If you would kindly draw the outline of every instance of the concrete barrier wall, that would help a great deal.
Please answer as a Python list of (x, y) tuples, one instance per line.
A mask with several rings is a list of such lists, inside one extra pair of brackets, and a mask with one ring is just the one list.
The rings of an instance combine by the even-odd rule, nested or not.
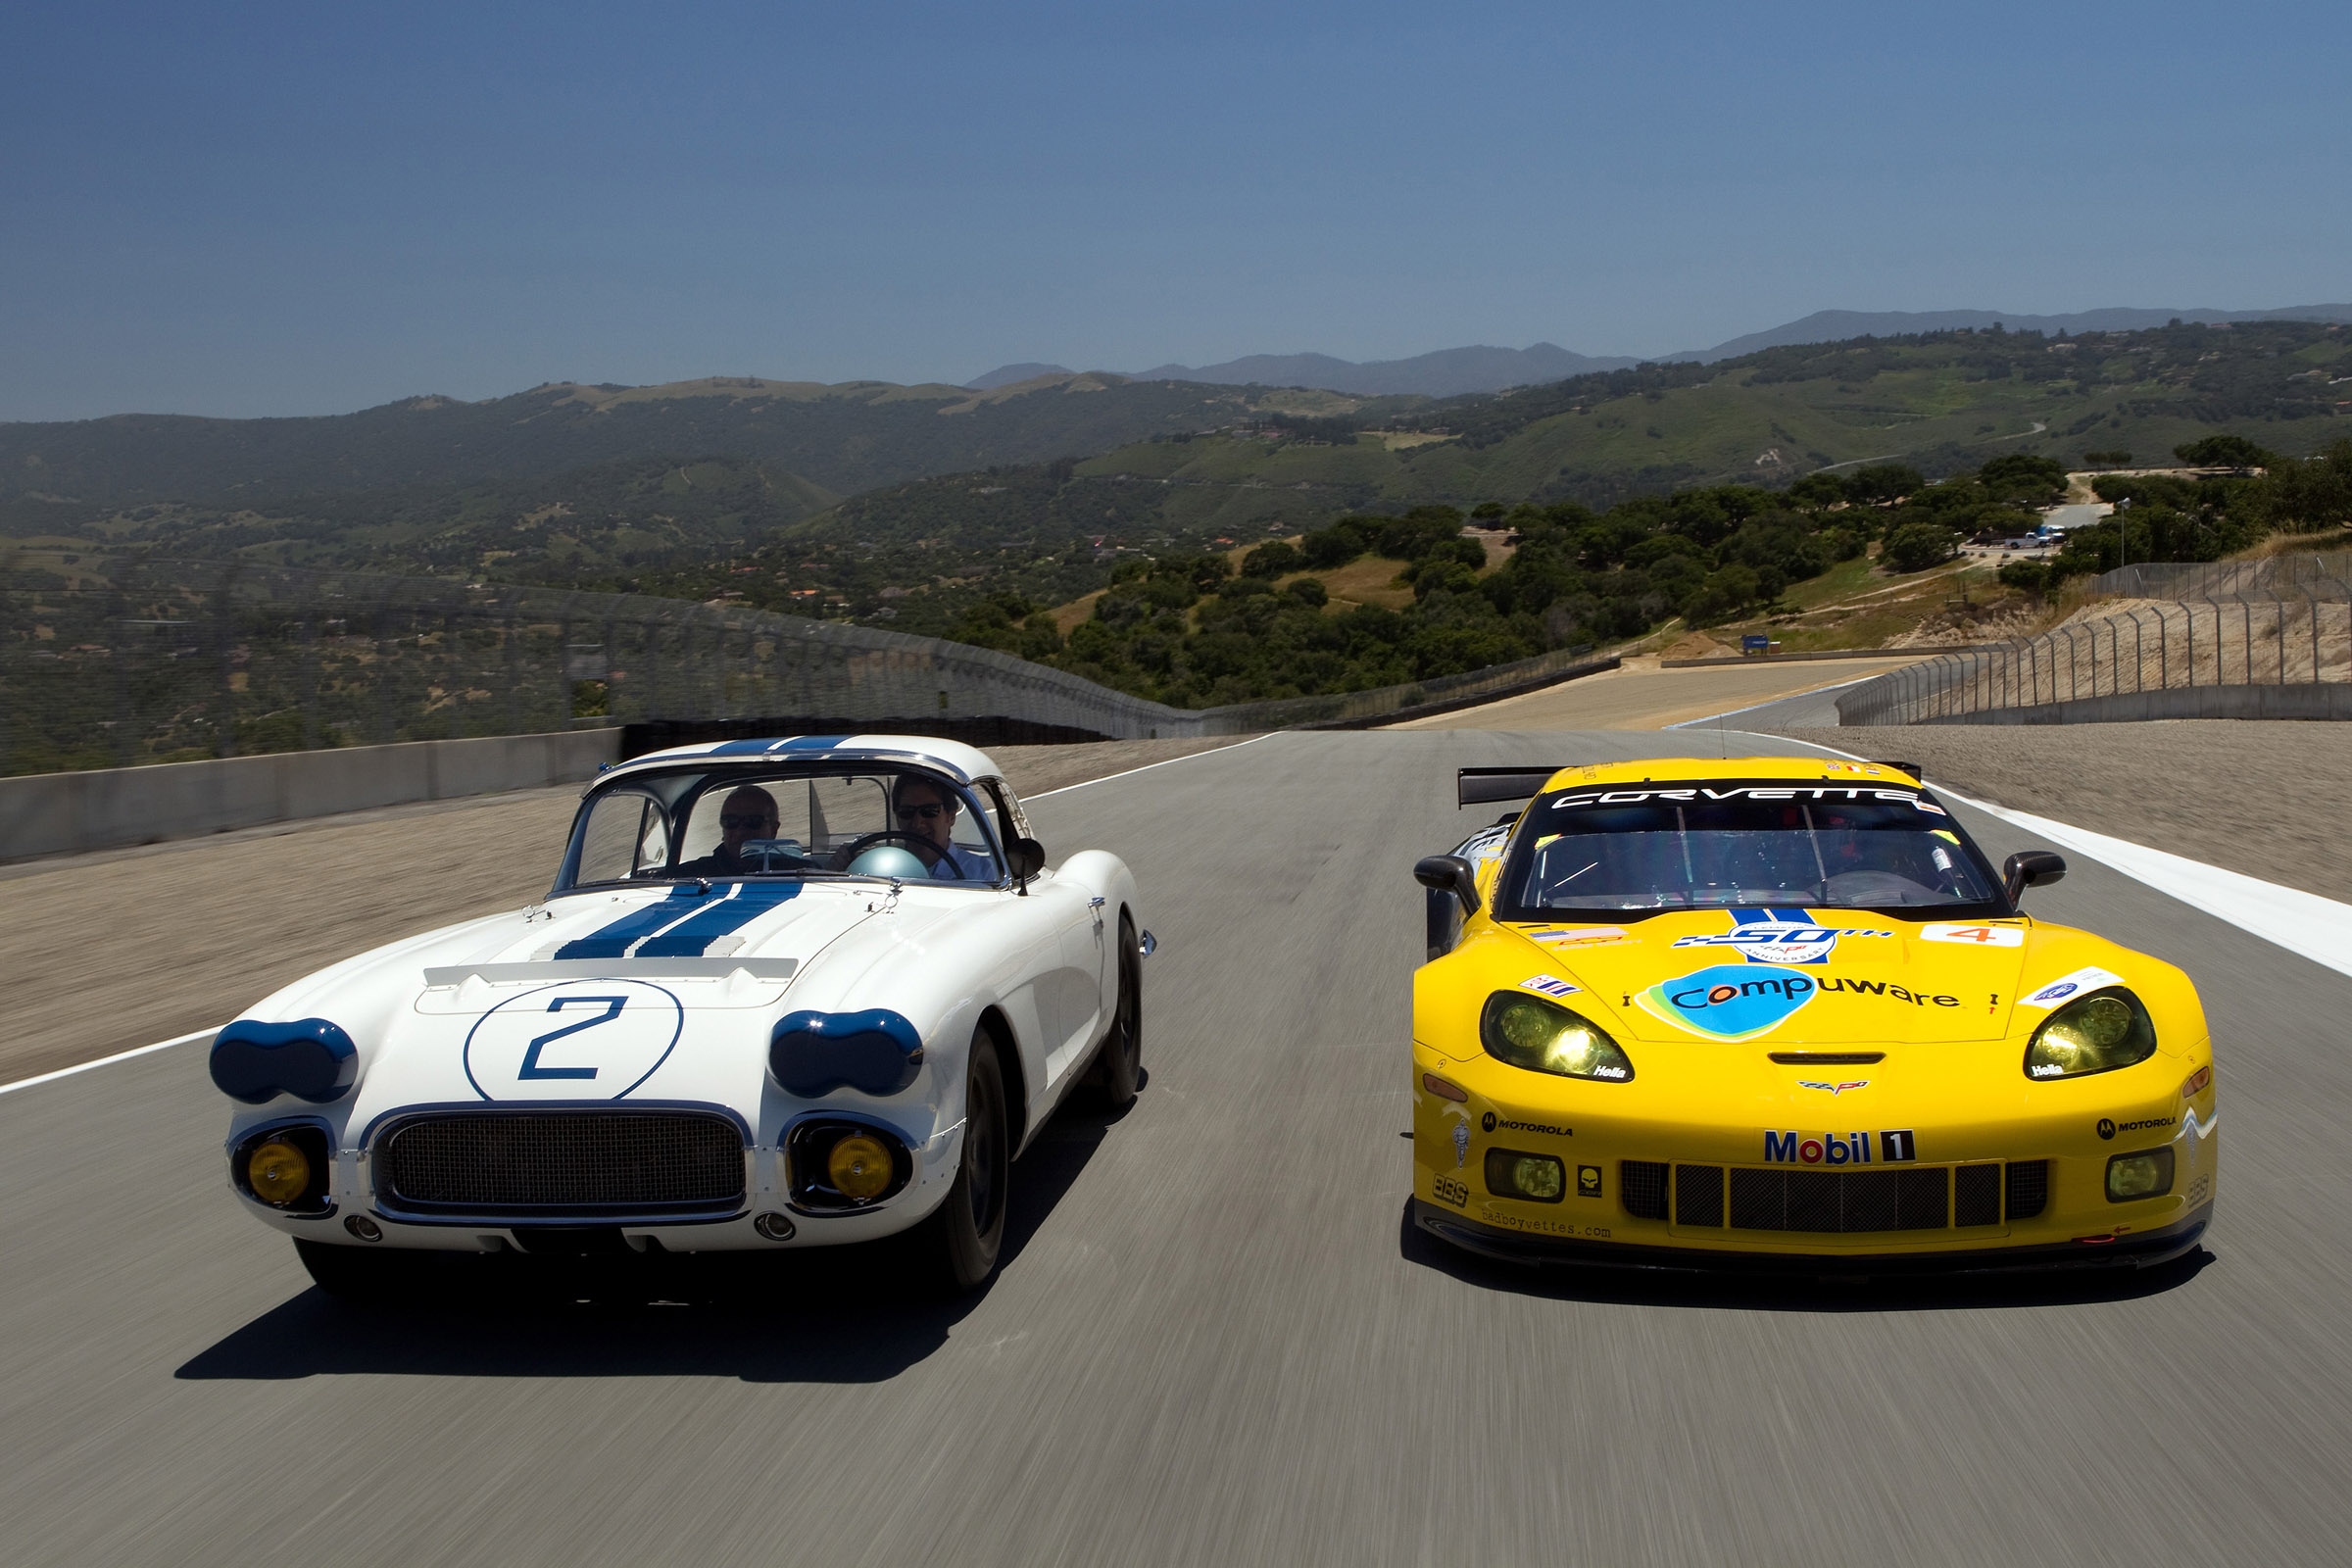
[(2326, 682), (2283, 685), (2239, 685), (2180, 688), (2081, 699), (2025, 708), (1993, 709), (1947, 716), (1918, 719), (1918, 723), (1961, 725), (2026, 725), (2202, 718), (2314, 720), (2352, 720), (2352, 683)]
[(278, 754), (179, 763), (0, 778), (0, 860), (153, 842), (278, 821), (583, 780), (603, 764), (618, 760), (621, 732), (617, 727), (571, 732), (436, 741)]

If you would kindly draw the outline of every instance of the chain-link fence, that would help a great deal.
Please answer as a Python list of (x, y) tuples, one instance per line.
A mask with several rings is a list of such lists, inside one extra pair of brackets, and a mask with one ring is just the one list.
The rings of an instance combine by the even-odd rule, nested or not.
[[(2072, 718), (2223, 715), (2329, 716), (2352, 711), (2352, 553), (2216, 564), (2157, 564), (2117, 568), (2094, 579), (2091, 592), (2108, 603), (2040, 636), (1936, 658), (1861, 684), (1838, 701), (1840, 722), (1847, 725), (2011, 721), (2018, 716)], [(2217, 693), (2210, 698), (2156, 695)]]
[(934, 726), (1002, 718), (1047, 731), (1118, 738), (1198, 736), (1351, 721), (1541, 681), (1583, 657), (1573, 649), (1485, 670), (1369, 691), (1197, 710), (1172, 709), (990, 649), (739, 608), (520, 586), (226, 564), (123, 560), (84, 555), (0, 572), (0, 774), (43, 772), (353, 745), (551, 731), (585, 724), (768, 719)]

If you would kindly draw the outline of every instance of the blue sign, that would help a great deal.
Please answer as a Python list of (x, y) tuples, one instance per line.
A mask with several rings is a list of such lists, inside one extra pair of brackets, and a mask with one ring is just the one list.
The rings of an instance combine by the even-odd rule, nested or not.
[(1759, 654), (1768, 653), (1771, 645), (1768, 635), (1746, 634), (1741, 637), (1741, 651), (1746, 654)]

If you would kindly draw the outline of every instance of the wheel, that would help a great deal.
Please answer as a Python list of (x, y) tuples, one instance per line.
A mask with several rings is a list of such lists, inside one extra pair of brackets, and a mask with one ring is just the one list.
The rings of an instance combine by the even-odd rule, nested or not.
[(354, 1304), (376, 1304), (394, 1302), (416, 1295), (417, 1290), (416, 1258), (399, 1253), (297, 1239), (293, 1242), (300, 1259), (316, 1285), (328, 1296)]
[(1108, 1110), (1123, 1111), (1135, 1102), (1141, 1078), (1140, 1032), (1141, 954), (1132, 920), (1122, 914), (1118, 929), (1118, 981), (1110, 1030), (1101, 1047), (1091, 1079), (1096, 1096)]
[(962, 1295), (978, 1288), (995, 1273), (1004, 1233), (1008, 1187), (1009, 1134), (1003, 1076), (994, 1040), (984, 1029), (975, 1032), (968, 1054), (962, 1155), (956, 1175), (944, 1202), (918, 1229), (917, 1256), (924, 1268), (946, 1294)]

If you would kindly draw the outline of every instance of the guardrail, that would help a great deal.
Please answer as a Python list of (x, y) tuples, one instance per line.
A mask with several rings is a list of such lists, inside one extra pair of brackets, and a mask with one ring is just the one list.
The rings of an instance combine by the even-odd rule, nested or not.
[(1591, 650), (1567, 648), (1504, 665), (1395, 686), (1195, 710), (1172, 708), (982, 647), (741, 608), (533, 587), (223, 563), (186, 563), (91, 555), (61, 558), (57, 568), (0, 571), (0, 774), (40, 773), (405, 742), (535, 733), (586, 725), (764, 720), (972, 731), (994, 724), (1044, 738), (1189, 737), (1373, 721), (1382, 715), (1566, 678)]
[(2093, 580), (2094, 594), (2133, 601), (2107, 613), (2071, 621), (2038, 636), (1931, 660), (1859, 685), (1837, 702), (1841, 724), (2068, 722), (2123, 718), (2253, 716), (2328, 718), (2352, 716), (2352, 553), (2216, 564), (2155, 564), (2118, 568)]

